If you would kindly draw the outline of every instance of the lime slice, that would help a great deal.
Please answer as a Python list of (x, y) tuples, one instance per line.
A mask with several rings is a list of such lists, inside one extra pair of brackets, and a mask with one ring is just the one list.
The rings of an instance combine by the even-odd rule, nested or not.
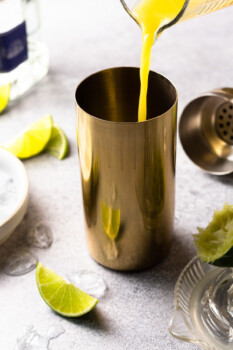
[(49, 114), (40, 119), (29, 126), (26, 130), (22, 132), (17, 136), (10, 140), (5, 144), (3, 146), (4, 148), (12, 153), (17, 157), (22, 159), (31, 157), (36, 155), (43, 151), (50, 138), (52, 130), (53, 122), (52, 118)]
[(65, 158), (68, 153), (69, 149), (69, 147), (66, 135), (60, 127), (54, 123), (52, 129), (52, 131), (50, 139), (45, 148), (45, 151), (49, 153), (53, 156), (61, 160)]
[(96, 305), (99, 300), (94, 298), (77, 288), (72, 284), (67, 282), (61, 277), (51, 270), (47, 268), (40, 263), (38, 263), (36, 271), (36, 280), (38, 289), (42, 297), (47, 304), (56, 312), (64, 316), (73, 317), (77, 317), (85, 314), (92, 310)]
[(8, 104), (10, 97), (11, 84), (5, 84), (7, 85), (0, 86), (0, 113), (2, 113), (4, 111)]
[(102, 221), (104, 230), (107, 236), (112, 239), (116, 239), (117, 236), (119, 231), (120, 225), (120, 209), (113, 209), (109, 206), (103, 201), (101, 203)]
[(198, 228), (199, 233), (194, 235), (194, 241), (198, 251), (198, 255), (202, 261), (218, 266), (223, 267), (233, 267), (233, 205), (225, 204), (222, 210), (216, 210), (211, 221), (206, 228)]

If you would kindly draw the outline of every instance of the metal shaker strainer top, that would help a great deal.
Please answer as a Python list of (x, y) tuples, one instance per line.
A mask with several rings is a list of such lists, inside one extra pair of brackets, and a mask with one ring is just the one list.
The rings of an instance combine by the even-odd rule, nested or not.
[(233, 145), (233, 106), (232, 102), (226, 102), (220, 106), (217, 111), (216, 115), (215, 126), (218, 133), (219, 137), (221, 137), (223, 141), (232, 145)]
[(192, 161), (202, 169), (209, 173), (217, 175), (224, 175), (233, 172), (233, 88), (221, 88), (204, 94), (193, 100), (186, 106), (181, 116), (179, 127), (180, 140), (186, 153)]

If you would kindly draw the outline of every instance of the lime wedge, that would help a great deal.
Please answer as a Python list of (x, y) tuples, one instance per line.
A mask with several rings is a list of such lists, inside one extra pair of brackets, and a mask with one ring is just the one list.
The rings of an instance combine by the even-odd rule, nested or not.
[(102, 222), (105, 234), (111, 239), (116, 239), (117, 236), (119, 231), (120, 225), (120, 209), (114, 209), (109, 206), (103, 201), (101, 202)]
[(42, 297), (47, 304), (56, 312), (64, 316), (73, 317), (77, 317), (85, 314), (92, 310), (96, 305), (99, 300), (92, 297), (79, 289), (72, 284), (67, 282), (61, 277), (51, 270), (47, 268), (40, 263), (38, 263), (36, 271), (36, 280), (38, 289)]
[(5, 84), (7, 85), (0, 86), (0, 113), (2, 113), (4, 111), (8, 104), (10, 97), (11, 84)]
[(222, 210), (216, 210), (211, 221), (206, 228), (198, 228), (199, 233), (194, 235), (194, 241), (198, 251), (198, 255), (202, 261), (218, 266), (223, 267), (233, 267), (233, 205), (228, 205), (226, 202)]
[(50, 139), (45, 148), (45, 151), (49, 153), (53, 156), (61, 160), (65, 158), (68, 153), (69, 149), (69, 147), (66, 135), (60, 127), (54, 123), (52, 129), (52, 131)]
[(43, 151), (50, 138), (52, 130), (53, 122), (51, 115), (47, 115), (33, 123), (24, 131), (3, 145), (4, 148), (12, 153), (17, 157), (22, 159), (31, 157), (36, 155)]

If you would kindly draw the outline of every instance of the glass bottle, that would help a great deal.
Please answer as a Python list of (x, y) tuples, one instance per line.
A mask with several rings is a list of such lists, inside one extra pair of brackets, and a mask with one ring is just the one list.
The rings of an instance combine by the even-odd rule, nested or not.
[(0, 86), (2, 86), (11, 83), (10, 100), (13, 100), (21, 96), (39, 81), (47, 74), (49, 65), (49, 55), (47, 47), (42, 43), (35, 39), (35, 35), (40, 27), (39, 8), (38, 0), (0, 0)]

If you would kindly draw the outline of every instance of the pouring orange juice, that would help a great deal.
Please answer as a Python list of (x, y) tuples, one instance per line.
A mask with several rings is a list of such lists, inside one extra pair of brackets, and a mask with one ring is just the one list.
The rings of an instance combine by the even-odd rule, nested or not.
[(151, 50), (154, 42), (163, 30), (177, 22), (177, 21), (199, 16), (233, 4), (233, 0), (221, 0), (223, 1), (215, 0), (139, 0), (135, 7), (130, 11), (124, 0), (120, 0), (127, 11), (136, 21), (141, 26), (143, 43), (141, 57), (140, 78), (141, 84), (138, 113), (138, 122), (145, 121), (147, 117), (147, 98), (148, 80), (151, 57)]

